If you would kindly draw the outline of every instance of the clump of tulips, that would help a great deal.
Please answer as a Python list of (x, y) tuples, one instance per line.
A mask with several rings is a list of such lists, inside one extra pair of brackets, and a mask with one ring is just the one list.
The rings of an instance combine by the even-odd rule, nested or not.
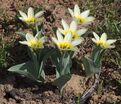
[[(61, 19), (62, 27), (63, 28), (57, 27), (56, 33), (56, 37), (52, 37), (52, 41), (55, 45), (56, 46), (51, 48), (46, 46), (46, 43), (47, 37), (41, 32), (41, 28), (39, 26), (40, 23), (42, 23), (41, 18), (45, 11), (41, 11), (37, 13), (34, 13), (34, 10), (31, 6), (28, 10), (27, 14), (21, 11), (19, 11), (20, 15), (19, 19), (24, 22), (28, 25), (31, 25), (35, 32), (32, 33), (32, 32), (21, 35), (24, 36), (24, 40), (19, 42), (22, 44), (28, 46), (28, 53), (31, 59), (26, 62), (25, 62), (11, 67), (7, 70), (18, 73), (39, 82), (43, 82), (45, 79), (45, 75), (44, 66), (46, 62), (47, 59), (50, 58), (55, 66), (56, 66), (55, 71), (56, 69), (56, 80), (52, 83), (55, 85), (61, 90), (64, 86), (70, 79), (72, 74), (71, 71), (72, 64), (74, 53), (79, 50), (78, 49), (78, 45), (82, 44), (83, 41), (84, 43), (84, 39), (83, 35), (89, 30), (87, 28), (81, 27), (81, 29), (79, 29), (78, 25), (82, 24), (86, 24), (87, 25), (94, 21), (94, 17), (93, 16), (89, 16), (90, 10), (83, 11), (81, 14), (80, 9), (78, 5), (75, 5), (74, 10), (68, 8), (69, 12), (72, 17), (72, 21), (69, 25), (65, 20)], [(113, 48), (116, 46), (112, 45), (117, 40), (113, 39), (107, 40), (107, 36), (104, 32), (101, 36), (101, 37), (94, 32), (93, 31), (94, 38), (92, 38), (92, 40), (95, 44), (92, 53), (90, 57), (83, 56), (82, 60), (82, 64), (84, 65), (85, 70), (88, 75), (91, 75), (99, 72), (101, 68), (102, 63), (101, 62), (104, 51), (109, 48)], [(22, 31), (21, 33), (18, 34), (22, 34)]]

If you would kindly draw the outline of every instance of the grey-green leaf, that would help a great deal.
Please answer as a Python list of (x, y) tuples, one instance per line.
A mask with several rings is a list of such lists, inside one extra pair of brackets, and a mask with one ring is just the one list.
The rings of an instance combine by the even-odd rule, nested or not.
[(17, 32), (15, 33), (23, 37), (24, 39), (26, 35), (26, 33), (25, 32)]
[(83, 57), (82, 60), (86, 73), (88, 76), (91, 75), (92, 75), (100, 71), (100, 67), (99, 66), (95, 66), (93, 61), (90, 59), (86, 57)]
[(32, 73), (32, 70), (34, 70), (32, 65), (33, 65), (31, 61), (29, 61), (27, 62), (13, 66), (8, 69), (8, 71), (14, 72), (25, 76), (33, 79), (34, 78), (31, 73)]
[(71, 77), (71, 74), (66, 74), (62, 76), (57, 79), (53, 82), (53, 85), (57, 86), (61, 91), (63, 87), (67, 82), (68, 81), (69, 81)]

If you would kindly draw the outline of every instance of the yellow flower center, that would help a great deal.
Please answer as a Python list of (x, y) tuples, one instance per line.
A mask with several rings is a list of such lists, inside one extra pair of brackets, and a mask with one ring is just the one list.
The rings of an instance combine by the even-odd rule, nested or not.
[(100, 40), (98, 42), (97, 40), (97, 45), (103, 45), (104, 43), (104, 41)]
[(99, 45), (103, 48), (108, 48), (109, 47), (109, 43), (108, 45), (105, 41), (99, 40), (97, 43), (97, 45)]
[(76, 18), (79, 22), (83, 23), (87, 22), (87, 19), (86, 18), (79, 15), (77, 15), (73, 17)]
[(108, 48), (110, 45), (106, 43), (103, 43), (103, 47), (106, 48)]
[(34, 17), (29, 17), (24, 20), (28, 23), (36, 23), (37, 21), (38, 20)]
[(28, 43), (28, 46), (35, 49), (42, 48), (43, 44), (41, 40), (32, 39), (34, 40), (30, 40)]
[(69, 31), (72, 35), (72, 38), (75, 39), (77, 39), (79, 37), (77, 33), (75, 31), (68, 29), (69, 30), (64, 30), (63, 34), (66, 35)]
[(72, 44), (68, 42), (60, 42), (57, 44), (59, 48), (64, 49), (71, 49), (72, 48)]

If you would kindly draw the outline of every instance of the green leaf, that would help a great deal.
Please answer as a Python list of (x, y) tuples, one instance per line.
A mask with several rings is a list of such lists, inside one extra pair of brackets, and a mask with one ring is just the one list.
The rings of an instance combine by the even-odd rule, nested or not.
[(39, 70), (39, 62), (37, 54), (33, 49), (29, 48), (28, 51), (29, 57), (30, 55), (31, 60), (34, 64), (34, 67), (36, 71), (35, 71), (38, 76), (38, 71), (36, 70)]
[(59, 67), (59, 63), (61, 56), (61, 55), (60, 51), (55, 49), (53, 52), (53, 54), (51, 54), (51, 59), (56, 66), (57, 67)]
[(102, 57), (105, 50), (98, 46), (96, 46), (93, 50), (91, 60), (92, 58), (93, 63), (95, 66), (96, 67), (100, 67), (101, 65)]
[(43, 68), (44, 64), (49, 57), (50, 57), (53, 52), (54, 49), (50, 49), (46, 47), (43, 49), (35, 50), (29, 49), (28, 53), (29, 51), (29, 55), (34, 64), (35, 70), (36, 75), (35, 73), (35, 75), (39, 77), (37, 78), (44, 79), (45, 79), (45, 74)]
[(44, 81), (45, 77), (45, 73), (43, 69), (43, 64), (44, 64), (42, 60), (39, 70), (38, 75), (38, 77), (39, 79)]
[(33, 72), (34, 68), (33, 67), (33, 63), (30, 61), (27, 62), (13, 66), (8, 69), (8, 71), (14, 72), (25, 76), (33, 79), (34, 78), (32, 74), (31, 73)]
[(99, 56), (102, 49), (100, 46), (96, 46), (94, 47), (91, 57), (92, 55), (91, 59), (95, 62), (96, 61), (98, 56)]
[(120, 85), (121, 85), (121, 80), (117, 80)]
[(43, 26), (42, 24), (35, 24), (35, 26), (31, 25), (31, 28), (34, 36), (39, 32), (43, 33), (42, 32)]
[(121, 57), (119, 53), (117, 51), (116, 53), (116, 61), (119, 67), (120, 69), (121, 67)]
[(60, 74), (63, 75), (70, 73), (70, 69), (72, 65), (70, 54), (71, 53), (65, 52), (62, 57), (59, 63), (60, 70)]
[(53, 53), (52, 55), (51, 53), (51, 58), (52, 62), (56, 65), (56, 78), (59, 78), (60, 77), (60, 73), (59, 69), (60, 71), (59, 63), (61, 55), (60, 51), (55, 49)]
[(37, 33), (42, 31), (42, 26), (44, 25), (40, 24), (42, 25), (37, 24), (35, 25), (36, 31), (36, 35)]
[[(37, 52), (34, 52), (33, 50), (30, 50), (31, 51), (31, 56), (34, 64), (34, 68), (35, 68), (35, 74), (37, 76), (37, 78), (41, 79), (41, 80), (44, 80), (45, 79), (45, 74), (43, 69), (44, 63), (45, 62), (46, 58), (49, 58), (47, 57), (45, 58), (45, 55), (43, 55), (42, 59), (40, 59), (41, 58), (40, 56), (42, 52), (42, 50), (38, 50)], [(48, 54), (45, 53), (46, 55)], [(40, 54), (39, 53), (40, 53)], [(45, 58), (45, 59), (44, 58)]]
[[(35, 67), (34, 68), (34, 63), (31, 61), (29, 61), (27, 62), (13, 66), (8, 69), (8, 71), (14, 72), (25, 76), (34, 80), (39, 81), (37, 82), (43, 81), (44, 81), (44, 80), (43, 76), (39, 76), (39, 77), (38, 79), (38, 74), (36, 74)], [(42, 72), (42, 71), (41, 70), (41, 72)]]
[(57, 86), (61, 91), (63, 87), (67, 82), (68, 81), (69, 81), (71, 77), (71, 74), (66, 74), (62, 76), (57, 79), (53, 82), (53, 85)]
[(58, 50), (54, 52), (55, 53), (51, 55), (51, 58), (53, 62), (56, 66), (56, 78), (58, 78), (63, 75), (69, 74), (70, 73), (70, 69), (72, 65), (71, 59), (72, 53), (67, 51), (61, 53), (61, 51), (58, 51)]
[(25, 32), (17, 32), (15, 33), (25, 38), (26, 34)]
[(83, 57), (82, 60), (85, 70), (85, 71), (88, 76), (91, 75), (92, 75), (100, 71), (100, 67), (99, 66), (95, 66), (93, 61), (90, 59), (86, 57)]
[(61, 75), (59, 72), (57, 68), (56, 69), (56, 78), (59, 78)]
[(41, 57), (43, 61), (47, 61), (45, 60), (47, 59), (53, 54), (55, 50), (53, 49), (46, 48), (46, 49), (41, 52)]
[(121, 67), (121, 58), (117, 58), (117, 63), (119, 67), (120, 69)]

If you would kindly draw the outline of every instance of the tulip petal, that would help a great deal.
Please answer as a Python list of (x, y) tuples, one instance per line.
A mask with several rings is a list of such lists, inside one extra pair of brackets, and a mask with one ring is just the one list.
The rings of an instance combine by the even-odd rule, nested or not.
[(117, 41), (114, 39), (110, 39), (109, 41), (108, 39), (106, 43), (108, 44), (112, 44)]
[(63, 41), (63, 37), (61, 33), (57, 30), (56, 32), (57, 36), (59, 42)]
[(107, 48), (115, 48), (115, 45), (111, 45)]
[(44, 36), (40, 38), (42, 39), (40, 39), (42, 42), (43, 44), (45, 41), (45, 37)]
[(75, 5), (74, 10), (74, 15), (80, 15), (80, 9), (78, 5)]
[(34, 17), (34, 10), (31, 6), (28, 10), (28, 17)]
[(87, 11), (82, 12), (80, 15), (85, 18), (88, 17), (88, 16), (90, 12), (90, 10), (85, 10)]
[(94, 38), (95, 36), (96, 41), (99, 41), (100, 39), (100, 37), (94, 32), (93, 31)]
[(78, 49), (75, 45), (75, 47), (73, 47), (72, 46), (71, 51), (78, 51)]
[(79, 38), (73, 41), (72, 42), (73, 47), (79, 45), (81, 43), (83, 43), (81, 42), (85, 39), (81, 38)]
[(36, 19), (37, 18), (41, 17), (44, 13), (44, 11), (41, 11), (35, 14)]
[(23, 12), (19, 10), (20, 15), (24, 18), (27, 18), (27, 15)]
[(19, 17), (20, 20), (23, 21), (24, 21), (24, 18), (23, 17)]
[(101, 36), (100, 40), (104, 41), (105, 43), (107, 39), (107, 37), (106, 32), (105, 34), (104, 32)]
[(52, 41), (56, 44), (58, 44), (58, 40), (54, 37), (52, 37)]
[(64, 29), (64, 30), (69, 29), (69, 27), (67, 23), (62, 19), (61, 23), (62, 21), (62, 25)]
[(64, 30), (60, 28), (58, 28), (59, 31), (63, 34), (64, 34)]
[(74, 15), (74, 12), (69, 8), (68, 7), (69, 12), (73, 18)]
[(76, 31), (77, 27), (77, 23), (74, 21), (72, 21), (70, 25), (70, 29), (74, 31)]
[(35, 39), (35, 38), (32, 34), (28, 33), (26, 35), (26, 39), (27, 41)]
[(87, 21), (90, 22), (94, 21), (95, 18), (91, 16), (89, 17), (87, 17)]
[(70, 32), (66, 34), (64, 40), (64, 41), (69, 42), (71, 42), (72, 38), (72, 34)]
[(19, 41), (19, 43), (26, 45), (28, 45), (28, 42), (26, 41)]
[(92, 38), (92, 40), (95, 44), (96, 43), (98, 42), (94, 39), (96, 38)]
[(88, 29), (84, 28), (77, 31), (77, 32), (79, 36), (83, 35), (87, 30)]

